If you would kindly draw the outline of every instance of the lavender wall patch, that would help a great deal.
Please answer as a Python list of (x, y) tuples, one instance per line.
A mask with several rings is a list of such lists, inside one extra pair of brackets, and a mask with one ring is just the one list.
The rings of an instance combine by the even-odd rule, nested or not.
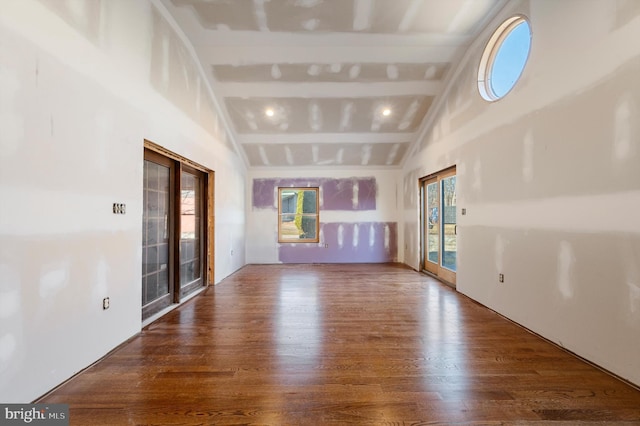
[(277, 209), (277, 187), (320, 187), (322, 196), (321, 204), (323, 210), (346, 211), (353, 211), (376, 210), (377, 185), (374, 177), (357, 178), (353, 177), (341, 179), (326, 178), (292, 179), (277, 178), (265, 179), (254, 179), (252, 191), (252, 207), (260, 209)]

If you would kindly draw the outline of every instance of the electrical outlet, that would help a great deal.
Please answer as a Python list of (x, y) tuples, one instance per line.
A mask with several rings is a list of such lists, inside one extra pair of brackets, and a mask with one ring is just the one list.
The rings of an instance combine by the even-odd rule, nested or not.
[(109, 297), (107, 297), (103, 299), (102, 307), (103, 305), (103, 310), (109, 309), (110, 304), (110, 300)]
[(500, 273), (499, 276), (499, 281), (500, 283), (504, 283), (504, 274)]
[(327, 244), (326, 243), (324, 247), (327, 248), (330, 246)]
[(230, 255), (233, 256), (234, 252), (234, 251), (232, 248), (230, 251)]
[(461, 211), (461, 215), (466, 215), (466, 208), (462, 208)]

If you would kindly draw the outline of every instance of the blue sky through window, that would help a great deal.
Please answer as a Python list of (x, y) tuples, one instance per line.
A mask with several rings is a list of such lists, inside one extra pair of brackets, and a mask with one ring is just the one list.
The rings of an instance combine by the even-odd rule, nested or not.
[(507, 94), (515, 84), (522, 72), (526, 63), (531, 45), (531, 34), (528, 22), (523, 21), (514, 28), (507, 36), (499, 48), (492, 67), (490, 79), (492, 93), (499, 98)]

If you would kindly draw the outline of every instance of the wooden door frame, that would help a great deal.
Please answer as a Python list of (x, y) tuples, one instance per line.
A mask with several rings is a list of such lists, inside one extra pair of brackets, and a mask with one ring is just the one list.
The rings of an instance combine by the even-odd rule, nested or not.
[[(170, 259), (169, 272), (171, 299), (174, 304), (180, 303), (188, 294), (181, 296), (179, 276), (180, 272), (179, 264), (180, 242), (180, 203), (175, 201), (180, 199), (180, 180), (182, 168), (201, 172), (202, 192), (201, 214), (204, 221), (201, 230), (201, 283), (203, 287), (215, 284), (214, 280), (215, 250), (214, 244), (215, 238), (215, 172), (195, 162), (170, 151), (150, 141), (144, 139), (144, 156), (149, 155), (153, 158), (163, 158), (173, 164), (171, 168), (170, 193), (174, 200), (170, 200), (170, 210), (172, 214), (169, 225), (170, 232), (174, 234), (173, 241), (169, 243), (169, 252)], [(151, 314), (143, 315), (143, 319), (151, 316), (157, 312)]]
[[(420, 210), (420, 229), (421, 247), (420, 266), (421, 270), (434, 276), (446, 283), (455, 287), (458, 273), (442, 266), (442, 260), (444, 244), (444, 220), (443, 197), (441, 185), (442, 180), (452, 176), (456, 176), (456, 167), (455, 165), (442, 170), (419, 179), (420, 197), (421, 195)], [(426, 204), (428, 200), (426, 190), (427, 185), (436, 182), (438, 186), (439, 210), (439, 228), (438, 233), (439, 235), (438, 262), (435, 266), (427, 260), (428, 253), (427, 228)]]

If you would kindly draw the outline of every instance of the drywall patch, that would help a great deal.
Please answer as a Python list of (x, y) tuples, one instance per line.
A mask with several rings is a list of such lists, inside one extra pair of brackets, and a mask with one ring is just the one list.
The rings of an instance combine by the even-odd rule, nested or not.
[[(342, 249), (344, 246), (344, 226), (345, 225), (341, 224), (338, 226), (337, 235), (337, 240), (339, 249)], [(326, 243), (323, 237), (322, 242)]]
[(473, 170), (473, 178), (472, 189), (479, 191), (482, 189), (482, 164), (480, 160), (476, 159), (474, 163)]
[(18, 98), (18, 94), (21, 88), (20, 81), (15, 71), (11, 70), (3, 64), (0, 68), (0, 93), (3, 93), (0, 97), (0, 129), (2, 129), (2, 143), (0, 146), (0, 157), (9, 157), (15, 152), (22, 143), (24, 136), (24, 121), (21, 115), (16, 113), (15, 102)]
[(390, 228), (388, 224), (385, 224), (384, 229), (384, 245), (386, 251), (390, 250)]
[(263, 146), (259, 146), (259, 153), (261, 160), (262, 161), (264, 165), (269, 165), (269, 160), (265, 149)]
[(507, 243), (501, 235), (496, 236), (495, 249), (495, 257), (496, 269), (498, 273), (504, 273), (504, 256)]
[(40, 278), (39, 292), (41, 299), (47, 299), (53, 296), (63, 288), (66, 287), (69, 281), (68, 266), (66, 263), (62, 263), (51, 266)]
[(561, 241), (558, 252), (558, 259), (557, 280), (558, 288), (563, 298), (567, 300), (573, 298), (574, 292), (573, 283), (574, 267), (576, 259), (573, 248), (570, 243), (566, 241)]
[(628, 94), (623, 94), (618, 100), (614, 112), (614, 131), (612, 157), (615, 163), (623, 161), (629, 158), (632, 153), (633, 142), (636, 135), (632, 126), (634, 125), (634, 117), (637, 117), (637, 109), (633, 98)]
[(12, 334), (6, 334), (0, 337), (0, 367), (0, 372), (4, 370), (5, 366), (9, 367), (9, 363), (17, 347), (17, 342), (15, 336)]
[[(311, 243), (290, 243), (280, 244), (278, 250), (278, 260), (283, 263), (370, 263), (393, 262), (397, 260), (397, 222), (366, 222), (362, 223), (326, 223), (321, 226), (324, 237), (324, 244), (328, 244), (327, 248), (322, 245)], [(352, 244), (344, 244), (344, 241), (352, 240)], [(339, 244), (339, 238), (342, 238), (343, 244)]]
[(357, 223), (353, 225), (352, 243), (352, 247), (358, 247), (359, 241), (359, 223), (358, 225)]
[(357, 210), (358, 204), (358, 198), (359, 186), (357, 181), (356, 180), (353, 184), (353, 192), (352, 201), (353, 209), (356, 210)]
[(414, 169), (409, 172), (404, 176), (403, 185), (403, 202), (404, 208), (408, 210), (417, 208), (418, 191), (419, 187), (418, 183), (418, 179), (420, 171), (419, 169)]
[(632, 314), (636, 314), (636, 313), (640, 312), (640, 284), (633, 282), (626, 282), (629, 289), (629, 309)]
[(20, 312), (20, 294), (19, 289), (15, 289), (5, 290), (4, 291), (0, 290), (0, 318), (5, 319), (17, 314)]
[(375, 247), (376, 241), (376, 230), (372, 223), (371, 225), (370, 223), (369, 230), (369, 247), (373, 249)]
[(277, 209), (277, 187), (319, 187), (321, 194), (321, 205), (323, 210), (342, 211), (359, 211), (376, 210), (377, 184), (375, 177), (353, 178), (336, 179), (328, 178), (294, 179), (277, 178), (253, 179), (252, 196), (252, 207), (260, 209)]
[(532, 182), (534, 175), (534, 140), (533, 135), (531, 130), (528, 130), (524, 137), (523, 144), (523, 160), (522, 175), (524, 182), (528, 183)]
[[(109, 267), (106, 259), (104, 256), (100, 256), (99, 260), (97, 262), (95, 272), (95, 284), (92, 293), (93, 293), (92, 298), (94, 300), (100, 300), (108, 294), (108, 283)], [(141, 257), (142, 248), (140, 246), (139, 251)]]

